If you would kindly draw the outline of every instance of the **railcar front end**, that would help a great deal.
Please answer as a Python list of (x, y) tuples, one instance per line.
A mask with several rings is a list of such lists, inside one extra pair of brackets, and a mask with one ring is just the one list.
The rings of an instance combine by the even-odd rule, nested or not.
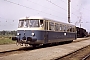
[(17, 36), (16, 37), (12, 37), (12, 40), (16, 40), (17, 42), (18, 43), (22, 45), (24, 44), (35, 45), (44, 44), (45, 40), (45, 35), (44, 24), (44, 20), (36, 19), (26, 19), (28, 18), (19, 20), (19, 25), (17, 31)]

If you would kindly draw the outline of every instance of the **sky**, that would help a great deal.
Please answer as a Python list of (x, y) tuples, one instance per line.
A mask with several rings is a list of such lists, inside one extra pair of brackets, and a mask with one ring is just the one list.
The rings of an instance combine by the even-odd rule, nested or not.
[[(17, 30), (18, 26), (18, 24), (19, 18), (33, 16), (40, 16), (44, 17), (58, 21), (66, 23), (68, 23), (68, 0), (0, 0), (0, 30)], [(69, 23), (77, 26), (78, 26), (79, 28), (81, 23), (81, 27), (85, 29), (89, 32), (90, 32), (90, 27), (89, 29), (90, 22), (89, 18), (90, 20), (89, 10), (90, 12), (90, 0), (71, 0), (70, 4), (71, 6), (70, 5), (71, 10), (70, 8), (71, 15), (70, 13), (71, 18), (70, 19), (71, 23)]]

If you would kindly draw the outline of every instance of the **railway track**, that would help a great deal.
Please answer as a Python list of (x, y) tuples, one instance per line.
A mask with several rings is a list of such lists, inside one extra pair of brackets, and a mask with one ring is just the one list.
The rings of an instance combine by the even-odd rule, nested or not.
[(35, 47), (27, 46), (29, 47), (24, 47), (17, 49), (13, 50), (5, 51), (0, 52), (0, 57), (5, 56), (7, 56), (13, 54), (19, 54), (24, 52), (31, 51), (37, 49), (44, 48), (46, 46), (41, 46)]
[[(0, 57), (5, 56), (6, 56), (13, 54), (17, 54), (25, 52), (25, 51), (29, 49), (25, 47), (26, 48), (22, 48), (13, 50), (0, 52)], [(32, 50), (33, 50), (33, 49), (32, 48)]]
[(85, 47), (71, 53), (61, 57), (59, 57), (53, 60), (90, 60), (90, 45), (89, 45)]
[[(59, 60), (59, 57), (61, 57), (64, 56), (65, 57), (65, 55), (69, 54), (69, 56), (70, 58), (68, 59), (67, 57), (66, 60), (72, 60), (73, 58), (76, 58), (77, 56), (81, 58), (79, 60), (81, 60), (82, 58), (87, 55), (88, 53), (90, 53), (90, 52), (87, 52), (87, 54), (85, 55), (84, 54), (79, 55), (79, 54), (77, 55), (77, 53), (79, 53), (79, 52), (77, 52), (77, 49), (78, 51), (80, 50), (82, 50), (81, 53), (82, 53), (84, 48), (86, 48), (85, 46), (90, 45), (89, 40), (85, 40), (84, 42), (83, 40), (77, 42), (73, 42), (69, 44), (65, 44), (64, 45), (62, 44), (60, 45), (61, 44), (51, 45), (51, 46), (40, 46), (40, 47), (33, 48), (34, 47), (20, 48), (21, 49), (15, 50), (15, 51), (9, 51), (9, 52), (1, 52), (0, 56), (1, 55), (0, 60), (7, 60), (7, 59), (9, 60), (12, 59), (12, 60), (24, 60), (24, 59), (27, 59), (28, 60), (28, 59), (31, 59), (31, 60), (43, 60), (44, 59), (44, 60), (46, 59), (47, 60), (53, 59), (53, 60)], [(73, 51), (74, 52), (75, 51), (75, 53), (73, 53), (73, 55), (71, 55)], [(60, 60), (62, 59), (62, 60), (65, 60), (65, 58), (63, 58), (63, 59), (62, 58)], [(22, 53), (22, 52), (25, 52), (25, 53)], [(82, 57), (82, 55), (84, 56)], [(90, 47), (90, 46), (87, 46)], [(90, 50), (87, 50), (90, 51)], [(71, 53), (71, 54), (68, 53)], [(16, 59), (13, 59), (16, 58)], [(64, 51), (62, 52), (62, 51)], [(18, 58), (20, 58), (18, 59)], [(84, 48), (83, 47), (84, 47)], [(90, 49), (90, 48), (89, 48)], [(79, 49), (79, 50), (78, 49)], [(71, 55), (71, 56), (70, 55)], [(57, 58), (58, 58), (58, 59)], [(77, 60), (77, 59), (76, 60)]]
[(88, 54), (84, 57), (83, 56), (82, 60), (90, 60), (90, 53)]
[[(14, 50), (6, 51), (0, 52), (0, 57), (5, 56), (7, 56), (13, 54), (18, 54), (29, 51), (42, 48), (49, 47), (51, 47), (61, 45), (69, 43), (70, 42), (64, 43), (65, 42), (61, 43), (51, 45), (47, 46), (49, 45), (45, 46), (47, 45), (42, 46), (34, 47), (36, 48), (30, 47), (24, 47)], [(73, 43), (75, 43), (85, 40), (85, 39), (81, 40), (80, 40), (72, 42)]]
[[(47, 48), (47, 47), (53, 47), (53, 46), (63, 45), (64, 44), (67, 44), (63, 42), (62, 43), (58, 43), (58, 44), (41, 45), (43, 46), (31, 47), (31, 46), (28, 46), (28, 47), (22, 47), (18, 49), (15, 49), (16, 50), (2, 51), (2, 52), (0, 52), (0, 57), (2, 57), (2, 56), (7, 56), (12, 54), (20, 54), (20, 53), (27, 52), (27, 51), (35, 50), (35, 49)], [(68, 42), (67, 43), (68, 43)]]

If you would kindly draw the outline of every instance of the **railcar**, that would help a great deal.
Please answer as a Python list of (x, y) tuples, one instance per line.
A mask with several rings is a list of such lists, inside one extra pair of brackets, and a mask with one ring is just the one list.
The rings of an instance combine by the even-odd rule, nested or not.
[(59, 42), (72, 41), (76, 39), (77, 37), (76, 27), (73, 25), (61, 22), (60, 22), (50, 19), (42, 17), (37, 17), (33, 16), (35, 17), (30, 17), (20, 18), (19, 21), (17, 32), (17, 36), (16, 37), (12, 37), (12, 40), (16, 40), (18, 42), (16, 43), (23, 44), (28, 44), (34, 46), (43, 44), (54, 43)]

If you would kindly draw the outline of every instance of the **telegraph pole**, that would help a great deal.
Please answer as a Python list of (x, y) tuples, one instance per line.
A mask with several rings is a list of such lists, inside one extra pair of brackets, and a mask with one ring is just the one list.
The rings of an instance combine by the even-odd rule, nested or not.
[(68, 23), (70, 23), (70, 2), (72, 1), (68, 0)]

